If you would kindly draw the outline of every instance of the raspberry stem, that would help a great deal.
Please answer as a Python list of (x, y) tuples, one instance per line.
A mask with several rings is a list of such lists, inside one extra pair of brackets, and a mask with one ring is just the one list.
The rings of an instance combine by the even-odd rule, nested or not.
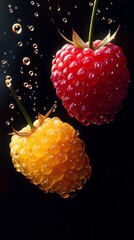
[(11, 92), (13, 97), (20, 109), (28, 124), (31, 128), (32, 130), (34, 126), (29, 116), (24, 107), (22, 103), (19, 99), (13, 87), (12, 86), (11, 81), (11, 77), (10, 80), (6, 78), (6, 82), (5, 80), (6, 84), (7, 88), (8, 87)]
[(94, 0), (94, 2), (92, 12), (90, 23), (89, 32), (88, 44), (89, 48), (92, 48), (92, 43), (93, 31), (95, 20), (96, 11), (98, 2), (98, 0)]

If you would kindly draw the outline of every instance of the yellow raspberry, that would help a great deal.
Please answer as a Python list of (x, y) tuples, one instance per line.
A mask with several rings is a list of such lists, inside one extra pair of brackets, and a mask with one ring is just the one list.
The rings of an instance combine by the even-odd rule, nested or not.
[[(40, 117), (33, 124), (35, 128), (33, 132), (29, 134), (30, 130), (30, 126), (28, 125), (18, 132), (16, 131), (14, 135), (11, 138), (10, 147), (10, 151), (12, 159), (14, 166), (18, 172), (20, 172), (34, 184), (36, 185), (45, 192), (54, 193), (54, 192), (65, 198), (69, 197), (73, 193), (77, 190), (82, 188), (84, 183), (90, 178), (91, 172), (90, 160), (85, 152), (85, 148), (84, 144), (73, 127), (69, 124), (61, 121), (58, 117), (49, 118), (49, 117), (46, 118), (39, 114)], [(40, 120), (41, 116), (43, 119), (40, 124)]]

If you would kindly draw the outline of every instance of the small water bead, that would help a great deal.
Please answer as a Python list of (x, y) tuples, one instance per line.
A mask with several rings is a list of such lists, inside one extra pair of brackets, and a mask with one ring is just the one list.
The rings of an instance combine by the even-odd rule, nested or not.
[(34, 31), (34, 26), (32, 25), (30, 25), (29, 28), (30, 31)]
[(10, 121), (6, 121), (6, 125), (10, 125)]
[(13, 13), (13, 8), (9, 8), (9, 13)]
[(13, 24), (12, 29), (13, 32), (17, 34), (21, 34), (22, 30), (22, 26), (18, 23), (14, 23), (16, 24)]
[(52, 11), (52, 7), (50, 5), (49, 10), (50, 11)]
[(8, 63), (7, 60), (3, 60), (5, 59), (1, 60), (1, 63), (4, 65)]
[(111, 24), (113, 21), (113, 19), (109, 18), (108, 19), (108, 24)]
[(93, 2), (89, 2), (89, 5), (90, 7), (93, 6)]
[(17, 22), (21, 22), (21, 19), (19, 18), (18, 17)]
[(34, 49), (37, 49), (38, 47), (37, 43), (33, 43), (32, 45)]
[(23, 64), (26, 65), (30, 65), (30, 58), (28, 57), (24, 57), (22, 60)]
[(21, 100), (21, 96), (18, 96), (18, 99)]
[(28, 83), (26, 82), (24, 82), (23, 85), (25, 88), (28, 88)]
[(28, 87), (31, 91), (32, 88), (32, 85), (30, 84), (29, 83)]
[(35, 75), (34, 74), (34, 73), (31, 69), (29, 72), (30, 77), (31, 76)]
[(19, 41), (21, 42), (18, 42), (18, 46), (21, 47), (23, 46), (23, 42)]
[(22, 74), (25, 72), (21, 69), (20, 72)]
[(12, 77), (9, 75), (7, 75), (6, 78), (7, 81), (11, 82), (12, 81)]
[(97, 9), (96, 14), (96, 15), (100, 14), (101, 10), (100, 12), (100, 9)]
[(62, 21), (62, 22), (67, 23), (67, 18), (63, 18)]
[(36, 5), (38, 7), (40, 7), (40, 3), (37, 2)]
[(39, 50), (37, 49), (35, 49), (34, 52), (36, 54), (38, 54)]
[(32, 1), (30, 2), (32, 6), (35, 5), (35, 1)]
[(57, 11), (60, 11), (61, 9), (60, 5), (59, 7), (58, 5)]
[(35, 17), (38, 17), (39, 15), (38, 11), (37, 13), (36, 11), (34, 14)]
[(12, 109), (14, 109), (14, 104), (12, 102), (10, 105), (9, 103), (9, 108)]

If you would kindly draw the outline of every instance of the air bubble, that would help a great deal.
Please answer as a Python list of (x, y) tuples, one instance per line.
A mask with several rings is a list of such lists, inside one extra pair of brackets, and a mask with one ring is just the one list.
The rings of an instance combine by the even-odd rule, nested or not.
[(13, 23), (12, 30), (13, 32), (17, 34), (20, 34), (22, 31), (22, 27), (19, 23), (15, 23), (14, 25)]
[(30, 58), (28, 57), (24, 57), (22, 60), (23, 64), (26, 65), (30, 65)]

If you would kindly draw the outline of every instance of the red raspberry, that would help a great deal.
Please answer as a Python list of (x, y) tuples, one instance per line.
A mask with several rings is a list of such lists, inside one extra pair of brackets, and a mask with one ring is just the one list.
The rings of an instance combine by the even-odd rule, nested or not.
[[(128, 85), (130, 78), (130, 74), (127, 68), (127, 61), (125, 57), (121, 48), (113, 43), (109, 42), (108, 37), (103, 40), (96, 40), (93, 44), (93, 49), (89, 48), (88, 45), (82, 42), (82, 45), (79, 37), (74, 31), (76, 40), (71, 43), (65, 45), (57, 52), (55, 57), (52, 62), (51, 76), (51, 80), (56, 90), (56, 94), (62, 101), (63, 106), (65, 107), (68, 113), (71, 117), (75, 117), (77, 120), (85, 125), (94, 124), (102, 124), (113, 120), (115, 114), (119, 109), (123, 100), (127, 95), (128, 89)], [(110, 41), (115, 37), (109, 37)]]

